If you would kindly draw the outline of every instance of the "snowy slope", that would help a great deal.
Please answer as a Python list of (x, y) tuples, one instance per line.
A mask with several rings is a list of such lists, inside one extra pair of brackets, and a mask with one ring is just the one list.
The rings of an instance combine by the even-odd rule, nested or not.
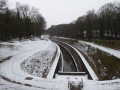
[(120, 79), (117, 79), (115, 80), (100, 81), (94, 81), (88, 80), (84, 81), (84, 86), (83, 90), (120, 90)]
[(79, 40), (80, 43), (85, 43), (86, 44), (94, 47), (106, 52), (119, 58), (120, 58), (120, 51), (118, 50), (116, 50), (109, 48), (97, 45), (97, 44), (92, 43)]
[[(44, 89), (55, 89), (55, 90), (57, 89), (66, 90), (68, 89), (67, 85), (68, 81), (62, 80), (46, 79), (35, 76), (32, 75), (27, 73), (22, 70), (20, 65), (26, 60), (30, 60), (31, 58), (32, 56), (32, 58), (36, 57), (37, 52), (39, 54), (44, 54), (45, 50), (47, 53), (45, 56), (45, 58), (48, 57), (51, 61), (51, 58), (50, 58), (52, 54), (54, 54), (56, 49), (56, 45), (50, 41), (42, 40), (38, 40), (40, 41), (30, 41), (20, 42), (12, 43), (13, 45), (17, 45), (21, 47), (19, 53), (18, 52), (13, 54), (12, 53), (13, 57), (9, 60), (5, 61), (1, 63), (0, 64), (0, 74), (2, 79), (2, 75), (3, 76), (9, 79), (9, 81), (12, 81), (23, 84), (23, 86), (26, 84), (28, 84), (32, 86), (33, 87)], [(32, 78), (31, 80), (27, 80), (26, 78), (28, 77)], [(2, 85), (1, 83), (0, 89), (3, 89)], [(56, 56), (56, 57), (60, 57), (58, 56), (60, 55)], [(46, 64), (46, 65), (50, 65), (48, 64), (50, 63)], [(10, 44), (8, 43), (7, 43), (5, 44)], [(40, 58), (39, 56), (38, 58)], [(40, 52), (42, 53), (39, 53)]]

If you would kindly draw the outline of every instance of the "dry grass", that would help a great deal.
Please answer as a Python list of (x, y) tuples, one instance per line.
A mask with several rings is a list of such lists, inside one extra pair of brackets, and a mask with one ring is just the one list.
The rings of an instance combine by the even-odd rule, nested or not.
[(119, 50), (120, 50), (120, 40), (93, 40), (88, 42), (93, 42), (99, 45), (100, 45), (114, 49)]
[(92, 58), (96, 64), (96, 66), (97, 70), (96, 70), (98, 75), (100, 76), (102, 80), (106, 80), (120, 78), (120, 59), (114, 56), (110, 55), (109, 54), (98, 49), (97, 48), (97, 53), (93, 55), (88, 54), (92, 57)]
[(85, 57), (88, 62), (99, 78), (101, 80), (109, 80), (113, 79), (120, 78), (120, 59), (114, 56), (100, 50), (95, 48), (88, 45), (82, 46), (82, 44), (81, 44), (76, 48), (78, 48), (80, 49), (78, 50), (82, 50), (79, 48), (86, 48), (87, 47), (89, 48), (85, 51), (87, 52), (83, 51), (82, 53), (84, 57)]

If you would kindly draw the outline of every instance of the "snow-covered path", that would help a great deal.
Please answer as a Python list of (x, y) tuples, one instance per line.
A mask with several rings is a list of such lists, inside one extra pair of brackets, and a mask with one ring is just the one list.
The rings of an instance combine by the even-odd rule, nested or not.
[(97, 44), (92, 43), (79, 40), (80, 43), (84, 43), (91, 46), (99, 49), (110, 54), (115, 56), (119, 58), (120, 58), (120, 51), (118, 50), (116, 50), (109, 48), (97, 45)]
[[(22, 83), (21, 84), (25, 87), (26, 84), (31, 86), (34, 87), (41, 89), (54, 90), (68, 90), (68, 81), (66, 80), (47, 79), (39, 77), (29, 74), (28, 73), (23, 71), (20, 65), (23, 61), (27, 60), (29, 57), (33, 57), (34, 55), (35, 54), (39, 52), (43, 52), (43, 54), (46, 50), (46, 55), (44, 56), (49, 58), (50, 60), (51, 59), (50, 57), (54, 57), (50, 55), (52, 54), (50, 53), (53, 53), (53, 50), (56, 50), (56, 44), (52, 43), (51, 41), (42, 40), (38, 41), (32, 41), (22, 42), (20, 43), (19, 41), (19, 46), (23, 47), (21, 48), (22, 50), (20, 51), (23, 51), (16, 54), (14, 54), (12, 58), (9, 60), (5, 61), (1, 63), (0, 64), (0, 75), (5, 77), (9, 79), (10, 81)], [(2, 89), (4, 90), (7, 86), (6, 84), (6, 87), (4, 87), (0, 86), (0, 90)], [(31, 80), (27, 80), (26, 78), (28, 77), (32, 78)], [(57, 54), (56, 58), (55, 59), (57, 58), (57, 60), (60, 54)], [(4, 81), (0, 82), (0, 85), (4, 84), (2, 82)], [(26, 45), (24, 47), (24, 44), (28, 44)], [(20, 89), (21, 89), (21, 87), (17, 88)], [(14, 43), (12, 44), (16, 44), (18, 43)], [(59, 51), (58, 53), (60, 53)], [(13, 85), (12, 83), (11, 85)], [(27, 49), (24, 49), (25, 48)], [(10, 87), (10, 84), (9, 85)]]

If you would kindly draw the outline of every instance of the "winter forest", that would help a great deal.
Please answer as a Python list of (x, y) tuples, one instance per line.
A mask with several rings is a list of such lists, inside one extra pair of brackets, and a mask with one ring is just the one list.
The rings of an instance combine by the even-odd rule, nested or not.
[(120, 3), (116, 2), (112, 3), (108, 3), (100, 7), (98, 11), (93, 10), (89, 10), (86, 14), (86, 15), (81, 16), (76, 20), (68, 24), (65, 24), (53, 25), (45, 31), (46, 27), (46, 22), (43, 16), (40, 14), (38, 9), (34, 7), (30, 7), (29, 5), (21, 5), (21, 4), (17, 2), (16, 4), (16, 8), (12, 9), (10, 9), (7, 5), (7, 1), (5, 0), (0, 0), (0, 40), (5, 41), (6, 41), (17, 38), (21, 39), (24, 38), (28, 38), (33, 36), (37, 36), (38, 37), (42, 35), (40, 34), (44, 31), (51, 35), (52, 36), (59, 36), (76, 38), (85, 39), (120, 39)]
[(116, 3), (108, 3), (100, 7), (98, 11), (93, 10), (89, 10), (86, 15), (84, 15), (80, 17), (76, 20), (72, 22), (69, 24), (54, 25), (49, 28), (48, 30), (50, 34), (51, 35), (67, 37), (75, 38), (88, 39), (120, 39), (120, 3), (114, 2)]
[(46, 23), (42, 15), (40, 14), (38, 9), (34, 7), (30, 7), (30, 6), (26, 4), (25, 5), (21, 5), (18, 1), (16, 4), (16, 8), (14, 9), (9, 9), (9, 7), (7, 5), (7, 1), (5, 0), (0, 0), (0, 40), (4, 41), (8, 41), (9, 40), (18, 38), (20, 39), (24, 38), (28, 38), (32, 36), (40, 36), (42, 31), (45, 29), (45, 23)]

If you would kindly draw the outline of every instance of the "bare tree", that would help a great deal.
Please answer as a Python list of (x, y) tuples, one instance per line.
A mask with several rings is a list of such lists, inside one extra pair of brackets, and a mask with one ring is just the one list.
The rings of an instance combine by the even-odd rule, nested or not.
[(5, 12), (7, 8), (6, 3), (7, 5), (7, 0), (0, 0), (0, 13), (5, 13)]

